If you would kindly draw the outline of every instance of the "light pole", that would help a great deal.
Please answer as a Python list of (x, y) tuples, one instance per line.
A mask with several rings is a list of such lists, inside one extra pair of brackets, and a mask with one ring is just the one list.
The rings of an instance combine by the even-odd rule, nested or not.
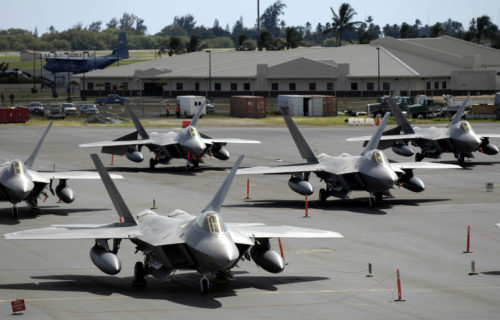
[[(56, 74), (54, 71), (53, 74), (54, 78), (53, 83), (53, 93), (52, 91), (53, 98), (56, 98), (57, 97), (56, 86)], [(49, 52), (54, 54), (54, 58), (53, 62), (55, 65), (56, 57), (56, 52), (54, 51)]]
[[(82, 87), (80, 90), (81, 100), (84, 101), (86, 100), (85, 91), (86, 90), (85, 85), (85, 75), (86, 71), (85, 67), (84, 67), (82, 75)], [(82, 64), (84, 64), (85, 57), (85, 54), (87, 54), (87, 58), (89, 57), (89, 53), (88, 51), (84, 51), (82, 54)]]
[(66, 52), (63, 54), (67, 54), (67, 98), (67, 102), (71, 102), (70, 89), (70, 71), (69, 73), (70, 67), (69, 63), (70, 57), (70, 52)]
[(36, 61), (35, 52), (34, 48), (32, 53), (33, 57), (33, 85), (32, 92), (33, 94), (37, 92), (36, 87)]
[(212, 80), (211, 77), (211, 52), (212, 54), (211, 50), (206, 50), (206, 51), (209, 55), (209, 76), (208, 81), (209, 79), (208, 93), (208, 97), (210, 97), (211, 85)]
[(380, 47), (375, 48), (377, 49), (378, 65), (378, 92), (380, 95)]

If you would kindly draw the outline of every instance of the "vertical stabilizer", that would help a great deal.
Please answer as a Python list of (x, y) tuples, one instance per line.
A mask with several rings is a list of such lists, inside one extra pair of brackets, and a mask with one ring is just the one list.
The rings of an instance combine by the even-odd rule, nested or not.
[(234, 179), (237, 170), (245, 155), (240, 155), (234, 165), (230, 172), (217, 192), (214, 197), (211, 201), (202, 211), (202, 213), (209, 211), (219, 212), (220, 209), (223, 203), (229, 189)]
[(201, 116), (202, 113), (204, 108), (206, 107), (205, 102), (203, 102), (201, 106), (198, 109), (190, 124), (191, 126), (196, 127), (198, 121)]
[(454, 125), (460, 121), (462, 117), (466, 106), (469, 101), (470, 97), (468, 95), (467, 97), (459, 108), (451, 120), (447, 127), (450, 127)]
[(149, 139), (149, 135), (148, 134), (133, 111), (131, 109), (129, 105), (127, 103), (126, 108), (136, 128), (139, 135), (142, 139)]
[(99, 157), (95, 153), (90, 155), (99, 174), (109, 195), (116, 210), (119, 216), (123, 218), (124, 222), (127, 223), (136, 225), (137, 223), (134, 217), (125, 203), (115, 184), (114, 183)]
[(414, 134), (415, 132), (397, 104), (396, 101), (393, 97), (389, 97), (386, 101), (397, 124), (400, 127), (404, 134)]
[(363, 155), (367, 152), (378, 148), (379, 143), (381, 138), (390, 114), (391, 113), (387, 112), (373, 135), (366, 146), (362, 154)]
[(34, 150), (27, 160), (24, 163), (25, 167), (29, 169), (31, 169), (33, 165), (39, 151), (47, 134), (53, 123), (53, 121), (51, 121), (45, 130), (40, 139)]
[(284, 117), (285, 122), (300, 153), (303, 159), (307, 160), (308, 163), (318, 163), (318, 160), (297, 127), (290, 116), (285, 112)]
[(119, 59), (128, 59), (129, 57), (128, 45), (127, 41), (126, 34), (125, 32), (121, 32), (119, 35), (117, 43), (112, 53), (112, 55)]

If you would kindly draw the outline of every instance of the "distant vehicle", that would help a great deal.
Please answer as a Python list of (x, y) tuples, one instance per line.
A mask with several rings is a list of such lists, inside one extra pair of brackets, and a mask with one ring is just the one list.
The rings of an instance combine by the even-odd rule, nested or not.
[(108, 55), (97, 57), (93, 56), (83, 57), (75, 56), (77, 57), (66, 56), (49, 58), (51, 57), (45, 57), (46, 63), (44, 66), (45, 69), (53, 73), (68, 72), (75, 73), (73, 74), (87, 72), (93, 70), (102, 69), (121, 59), (125, 59), (129, 58), (129, 55), (127, 41), (125, 33), (120, 33), (117, 44), (112, 53)]
[(28, 107), (27, 105), (28, 111), (29, 113), (35, 115), (43, 115), (45, 114), (43, 105), (39, 102), (29, 102)]
[(215, 112), (215, 108), (213, 103), (212, 101), (207, 99), (206, 101), (205, 99), (206, 112), (209, 113), (213, 113)]
[(76, 115), (78, 114), (78, 110), (74, 105), (73, 103), (63, 103), (62, 105), (64, 114), (67, 115)]
[(206, 115), (207, 111), (206, 107), (206, 103), (204, 107), (204, 102), (206, 101), (205, 97), (201, 96), (194, 96), (178, 96), (176, 100), (177, 106), (181, 107), (180, 108), (180, 115), (187, 117), (193, 117), (197, 112), (201, 105), (203, 110), (201, 115)]
[[(383, 96), (378, 99), (378, 102), (370, 104), (367, 104), (367, 114), (374, 117), (383, 117), (386, 113), (391, 111), (388, 105), (387, 100), (390, 96)], [(414, 104), (414, 98), (410, 97), (404, 97), (396, 97), (397, 104), (402, 111), (407, 111), (409, 105)]]
[(100, 105), (111, 104), (121, 104), (128, 103), (129, 99), (121, 96), (117, 94), (108, 94), (108, 96), (106, 97), (102, 97), (96, 98), (95, 103)]
[(62, 105), (57, 104), (55, 105), (50, 105), (46, 111), (45, 117), (52, 119), (64, 119), (65, 117), (64, 109), (63, 109)]
[(408, 106), (408, 113), (411, 114), (412, 118), (417, 119), (422, 119), (433, 118), (438, 117), (442, 115), (442, 109), (440, 106), (436, 106), (433, 98), (425, 96), (421, 96), (418, 101), (418, 104)]
[(85, 104), (80, 106), (80, 113), (83, 114), (94, 114), (99, 113), (99, 111), (98, 107), (94, 104)]

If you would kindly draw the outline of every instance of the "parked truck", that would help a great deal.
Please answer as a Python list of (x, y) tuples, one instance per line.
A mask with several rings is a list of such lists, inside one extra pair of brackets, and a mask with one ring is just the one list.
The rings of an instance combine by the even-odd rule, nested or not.
[(443, 115), (443, 110), (441, 106), (437, 106), (433, 98), (426, 96), (418, 96), (418, 103), (413, 105), (408, 106), (408, 114), (410, 114), (412, 118), (417, 119), (422, 119), (433, 118), (438, 117)]
[(186, 117), (193, 117), (196, 113), (200, 107), (203, 107), (202, 115), (206, 115), (206, 98), (202, 96), (178, 96), (176, 102), (178, 107), (180, 111), (180, 115)]
[[(385, 96), (378, 98), (378, 102), (367, 105), (367, 114), (373, 117), (383, 117), (386, 113), (391, 111), (387, 103), (387, 99), (390, 96)], [(404, 112), (408, 110), (408, 106), (414, 103), (414, 99), (411, 97), (401, 96), (403, 97), (395, 97), (397, 103), (401, 110)]]
[(119, 104), (124, 105), (122, 104), (128, 103), (129, 99), (125, 97), (121, 97), (120, 95), (116, 94), (108, 94), (108, 96), (106, 97), (100, 97), (96, 98), (95, 103), (99, 105), (112, 104)]

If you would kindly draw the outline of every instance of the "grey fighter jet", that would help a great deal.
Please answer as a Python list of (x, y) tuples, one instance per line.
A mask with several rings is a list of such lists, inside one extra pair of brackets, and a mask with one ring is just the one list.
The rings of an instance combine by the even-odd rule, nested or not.
[(124, 155), (130, 160), (134, 162), (142, 162), (144, 158), (141, 149), (144, 145), (156, 156), (150, 159), (149, 165), (151, 170), (159, 163), (164, 164), (168, 164), (172, 158), (182, 158), (187, 160), (187, 170), (191, 168), (191, 164), (196, 167), (202, 162), (205, 154), (212, 155), (218, 159), (223, 160), (228, 160), (231, 154), (223, 147), (228, 143), (260, 143), (260, 141), (239, 139), (223, 138), (211, 138), (199, 132), (196, 127), (198, 121), (205, 106), (203, 103), (199, 108), (190, 125), (179, 132), (158, 133), (154, 132), (148, 134), (132, 110), (127, 105), (126, 107), (136, 128), (136, 131), (112, 141), (105, 141), (85, 144), (81, 144), (80, 147), (102, 147), (101, 152), (104, 153), (118, 155)]
[(389, 194), (389, 189), (398, 185), (414, 192), (421, 192), (425, 188), (422, 180), (413, 175), (412, 169), (432, 169), (461, 168), (454, 165), (438, 164), (422, 162), (389, 163), (383, 152), (377, 149), (381, 136), (390, 113), (387, 113), (374, 134), (371, 138), (361, 156), (354, 156), (344, 153), (339, 156), (332, 156), (324, 154), (315, 155), (289, 115), (284, 115), (285, 121), (303, 159), (308, 160), (305, 164), (264, 167), (256, 167), (237, 170), (237, 174), (283, 174), (290, 173), (291, 177), (288, 182), (289, 187), (294, 191), (303, 195), (309, 195), (313, 193), (313, 186), (308, 182), (311, 171), (315, 173), (320, 179), (326, 181), (326, 189), (320, 189), (319, 196), (320, 202), (325, 202), (328, 196), (334, 196), (340, 198), (346, 198), (354, 190), (368, 191), (370, 193), (369, 200), (370, 207), (375, 206), (376, 201), (382, 200), (383, 196)]
[[(209, 277), (216, 276), (229, 278), (233, 267), (243, 260), (250, 259), (266, 271), (273, 273), (278, 273), (284, 270), (285, 264), (281, 256), (271, 248), (269, 239), (274, 237), (287, 238), (342, 238), (341, 234), (330, 231), (284, 226), (269, 226), (259, 223), (225, 223), (219, 213), (222, 204), (233, 180), (237, 169), (244, 156), (240, 156), (214, 197), (197, 217), (179, 209), (165, 215), (159, 215), (149, 210), (145, 210), (135, 215), (131, 213), (97, 155), (93, 154), (92, 158), (116, 210), (124, 222), (99, 225), (58, 225), (46, 228), (4, 234), (5, 239), (95, 239), (95, 244), (90, 251), (91, 260), (102, 272), (113, 275), (121, 271), (121, 263), (117, 254), (122, 239), (130, 239), (136, 246), (137, 250), (145, 254), (144, 263), (136, 262), (134, 273), (134, 285), (145, 285), (145, 275), (151, 275), (162, 280), (168, 280), (177, 269), (195, 270), (202, 274), (200, 283), (202, 293), (206, 295), (209, 287)], [(112, 240), (112, 247), (107, 241)]]
[[(56, 194), (64, 203), (70, 203), (74, 201), (75, 197), (74, 191), (67, 184), (67, 179), (99, 179), (99, 175), (95, 172), (76, 171), (64, 172), (42, 172), (32, 170), (36, 157), (47, 134), (53, 123), (50, 122), (32, 153), (26, 161), (16, 159), (0, 165), (0, 201), (9, 201), (13, 206), (12, 214), (16, 219), (18, 215), (17, 204), (22, 201), (26, 202), (30, 208), (34, 211), (38, 210), (38, 199), (43, 195), (47, 196), (45, 189), (48, 187), (53, 195)], [(58, 179), (59, 183), (54, 192), (52, 185), (54, 179)], [(123, 178), (119, 175), (113, 175), (113, 178)]]
[[(415, 161), (420, 161), (426, 157), (435, 159), (440, 158), (442, 153), (453, 153), (460, 166), (464, 166), (465, 162), (465, 157), (473, 158), (473, 152), (478, 151), (488, 155), (495, 155), (499, 151), (497, 147), (489, 142), (489, 138), (500, 138), (500, 134), (479, 134), (475, 133), (468, 121), (461, 120), (464, 111), (469, 99), (466, 99), (449, 123), (446, 128), (435, 128), (437, 127), (424, 128), (412, 127), (399, 108), (393, 98), (386, 99), (398, 126), (385, 132), (381, 138), (380, 149), (391, 147), (394, 152), (403, 156), (412, 156), (414, 152), (408, 143), (421, 148), (421, 152), (415, 154)], [(368, 141), (369, 137), (365, 137), (348, 138), (347, 141), (364, 141)]]

